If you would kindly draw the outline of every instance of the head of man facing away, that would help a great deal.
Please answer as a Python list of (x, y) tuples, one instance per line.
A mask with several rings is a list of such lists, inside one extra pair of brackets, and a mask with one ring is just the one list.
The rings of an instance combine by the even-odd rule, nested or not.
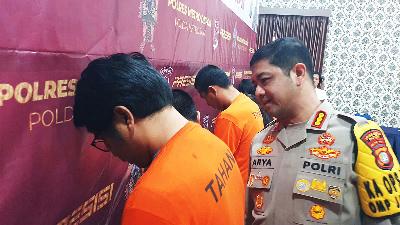
[(74, 124), (78, 127), (86, 127), (88, 131), (95, 135), (92, 145), (104, 151), (109, 151), (121, 159), (145, 168), (150, 164), (156, 152), (178, 131), (188, 122), (172, 106), (172, 92), (166, 81), (141, 53), (124, 54), (120, 53), (92, 61), (82, 73), (77, 85), (74, 109)]
[(215, 109), (222, 111), (226, 109), (231, 105), (234, 100), (240, 93), (231, 83), (229, 79), (223, 70), (218, 67), (214, 65), (206, 65), (198, 72), (196, 76), (194, 85), (196, 89), (200, 95), (206, 102), (210, 106)]

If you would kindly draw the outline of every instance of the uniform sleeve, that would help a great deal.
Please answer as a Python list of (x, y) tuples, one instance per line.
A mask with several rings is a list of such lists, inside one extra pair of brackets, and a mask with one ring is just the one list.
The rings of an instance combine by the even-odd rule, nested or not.
[(173, 223), (166, 220), (156, 215), (151, 212), (147, 212), (140, 209), (129, 209), (129, 211), (124, 217), (122, 221), (122, 225), (169, 225), (173, 225)]
[(227, 144), (233, 154), (235, 153), (239, 146), (240, 140), (242, 133), (241, 129), (233, 123), (233, 122), (226, 118), (217, 118), (214, 131), (214, 134), (223, 141)]
[(399, 163), (382, 129), (375, 122), (369, 121), (362, 121), (357, 123), (353, 127), (353, 131), (357, 149), (357, 155), (355, 158), (355, 163), (354, 170), (357, 175), (357, 187), (359, 196), (360, 206), (363, 212), (361, 216), (363, 220), (363, 224), (370, 225), (389, 225), (400, 224), (400, 209), (393, 204), (398, 204), (398, 197), (400, 190), (396, 188), (400, 183), (397, 173), (400, 169)]

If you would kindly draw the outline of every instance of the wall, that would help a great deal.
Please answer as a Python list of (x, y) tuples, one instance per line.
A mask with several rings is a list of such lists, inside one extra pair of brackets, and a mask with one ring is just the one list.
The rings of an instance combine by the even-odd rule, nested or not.
[(261, 0), (261, 6), (271, 8), (318, 9), (327, 9), (331, 10), (330, 22), (324, 63), (323, 74), (326, 78), (326, 90), (330, 101), (338, 110), (353, 114), (357, 112), (370, 114), (376, 121), (385, 126), (400, 127), (400, 3), (396, 0), (378, 0), (374, 1), (356, 0), (352, 1), (348, 0)]

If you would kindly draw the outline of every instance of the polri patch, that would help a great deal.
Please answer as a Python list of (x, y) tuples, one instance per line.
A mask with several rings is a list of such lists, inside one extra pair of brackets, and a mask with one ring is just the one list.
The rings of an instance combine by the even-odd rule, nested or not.
[(361, 140), (372, 150), (372, 154), (375, 158), (375, 162), (378, 167), (383, 170), (391, 170), (393, 167), (393, 158), (389, 151), (387, 146), (383, 135), (381, 131), (376, 129), (372, 129), (367, 131), (361, 136)]

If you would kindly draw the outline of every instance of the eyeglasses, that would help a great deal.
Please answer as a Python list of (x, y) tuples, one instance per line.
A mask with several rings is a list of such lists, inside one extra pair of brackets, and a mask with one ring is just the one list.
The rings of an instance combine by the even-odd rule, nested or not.
[(91, 145), (96, 148), (104, 152), (109, 152), (109, 151), (104, 141), (105, 140), (99, 139), (98, 139), (95, 137), (92, 142)]

